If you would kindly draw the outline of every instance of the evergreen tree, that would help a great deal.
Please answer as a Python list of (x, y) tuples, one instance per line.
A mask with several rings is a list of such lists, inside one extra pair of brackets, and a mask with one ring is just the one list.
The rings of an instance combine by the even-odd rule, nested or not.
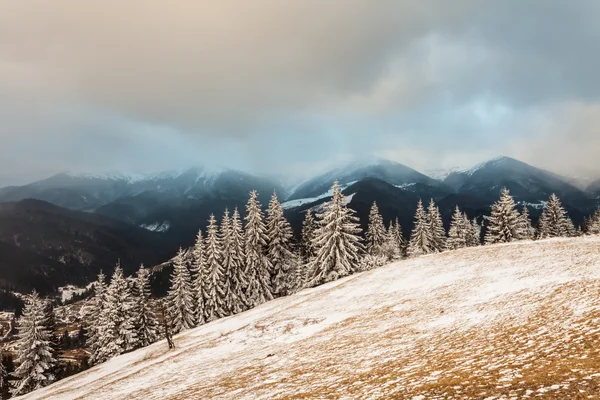
[(370, 212), (368, 226), (366, 234), (367, 244), (367, 251), (370, 256), (383, 256), (384, 249), (383, 248), (386, 241), (387, 232), (384, 225), (382, 216), (379, 212), (376, 202), (373, 202)]
[(407, 250), (408, 256), (413, 257), (433, 252), (432, 251), (432, 246), (431, 241), (432, 241), (430, 228), (428, 222), (428, 218), (421, 200), (419, 200), (415, 216), (415, 223), (411, 235)]
[(136, 332), (138, 347), (145, 347), (157, 341), (158, 339), (158, 323), (156, 315), (151, 305), (150, 292), (150, 271), (145, 268), (142, 263), (136, 275), (134, 290), (134, 324)]
[(90, 353), (90, 362), (92, 365), (106, 361), (100, 358), (101, 356), (102, 337), (108, 330), (108, 322), (105, 317), (106, 295), (106, 289), (105, 276), (101, 271), (94, 285), (94, 292), (95, 294), (89, 305), (85, 311), (86, 318), (88, 325), (87, 345)]
[(522, 211), (519, 216), (518, 224), (519, 228), (518, 227), (519, 233), (519, 239), (524, 240), (529, 240), (533, 239), (533, 235), (531, 222), (528, 210), (526, 206), (523, 206)]
[(446, 234), (439, 209), (435, 204), (434, 200), (431, 199), (428, 209), (428, 220), (431, 239), (431, 250), (434, 252), (443, 252), (446, 248)]
[(480, 237), (481, 233), (481, 229), (477, 222), (476, 218), (472, 218), (474, 219), (470, 223), (465, 213), (464, 216), (466, 221), (465, 224), (468, 229), (467, 233), (466, 242), (467, 247), (473, 247), (481, 245)]
[(399, 253), (401, 258), (405, 256), (407, 243), (402, 233), (402, 229), (400, 225), (397, 217), (393, 222), (392, 227), (392, 232), (397, 249), (398, 247)]
[(303, 222), (302, 231), (302, 241), (303, 259), (304, 263), (308, 264), (313, 260), (316, 255), (316, 250), (314, 247), (314, 239), (315, 231), (317, 227), (311, 211), (312, 210), (308, 209), (305, 214), (305, 218)]
[(519, 214), (515, 207), (515, 203), (508, 189), (504, 188), (500, 198), (492, 207), (492, 211), (485, 240), (486, 244), (502, 243), (511, 242), (519, 239)]
[(4, 349), (0, 348), (0, 399), (5, 400), (3, 399), (8, 399), (10, 393), (9, 388), (8, 371), (4, 364), (3, 350)]
[(317, 215), (318, 219), (318, 228), (315, 232), (314, 244), (317, 250), (315, 259), (311, 262), (309, 285), (314, 286), (335, 280), (358, 270), (360, 261), (360, 255), (363, 249), (359, 236), (361, 229), (354, 211), (346, 207), (344, 197), (337, 181), (333, 185), (333, 196), (331, 201), (325, 204), (323, 212)]
[(207, 228), (207, 235), (204, 248), (205, 262), (205, 273), (206, 281), (204, 304), (204, 312), (206, 323), (228, 315), (226, 303), (226, 299), (229, 282), (224, 275), (224, 270), (222, 262), (221, 241), (218, 232), (218, 228), (216, 220), (212, 214), (209, 216), (209, 224)]
[(231, 290), (237, 301), (232, 304), (232, 313), (235, 314), (242, 312), (248, 309), (248, 304), (245, 291), (244, 289), (249, 285), (244, 266), (245, 254), (244, 248), (245, 244), (245, 234), (238, 210), (239, 209), (235, 208), (232, 216), (231, 225), (231, 246), (229, 251), (231, 278)]
[(448, 235), (447, 245), (448, 249), (453, 250), (463, 248), (467, 246), (467, 238), (470, 230), (472, 232), (471, 225), (468, 220), (465, 222), (465, 216), (460, 210), (457, 205), (452, 216), (450, 227)]
[(275, 192), (273, 194), (268, 208), (267, 225), (268, 246), (267, 251), (268, 258), (272, 266), (271, 277), (271, 285), (273, 293), (278, 296), (285, 296), (291, 294), (294, 289), (294, 280), (293, 269), (296, 262), (296, 258), (293, 252), (293, 232), (291, 227), (284, 215), (283, 210)]
[(194, 303), (193, 288), (190, 273), (185, 262), (183, 250), (180, 248), (176, 256), (173, 261), (173, 271), (171, 277), (171, 286), (167, 296), (168, 305), (167, 312), (172, 323), (172, 328), (173, 334), (177, 333), (184, 329), (191, 329), (194, 325), (194, 316), (195, 310)]
[(134, 349), (137, 345), (137, 339), (134, 323), (134, 303), (128, 282), (124, 275), (120, 264), (117, 264), (110, 283), (106, 292), (106, 303), (104, 311), (104, 316), (107, 320), (106, 328), (108, 328), (101, 338), (101, 353), (104, 353), (104, 359), (108, 359)]
[(48, 385), (54, 381), (56, 377), (50, 372), (54, 369), (56, 362), (54, 352), (50, 342), (50, 334), (45, 324), (47, 320), (44, 310), (44, 302), (38, 295), (35, 291), (32, 294), (26, 297), (24, 310), (19, 322), (19, 331), (18, 340), (16, 344), (17, 364), (19, 365), (14, 374), (19, 381), (13, 391), (13, 395), (22, 395)]
[(554, 194), (552, 194), (549, 199), (543, 211), (538, 224), (538, 238), (542, 239), (547, 238), (567, 236), (571, 236), (575, 230), (572, 222), (568, 217), (558, 197)]
[(270, 277), (272, 267), (266, 255), (268, 243), (268, 239), (262, 211), (257, 198), (257, 192), (252, 190), (246, 209), (246, 245), (245, 249), (246, 261), (246, 273), (248, 284), (245, 291), (247, 303), (249, 307), (254, 307), (273, 299)]
[(591, 217), (587, 218), (587, 222), (585, 232), (586, 234), (595, 235), (596, 235), (600, 234), (600, 209), (598, 209)]
[(401, 249), (398, 243), (398, 239), (396, 235), (396, 229), (392, 220), (388, 227), (385, 240), (383, 247), (383, 254), (387, 262), (400, 259), (401, 257)]
[(201, 229), (199, 230), (196, 239), (196, 241), (192, 249), (192, 270), (193, 274), (192, 291), (192, 296), (195, 302), (194, 315), (194, 319), (197, 324), (201, 325), (205, 323), (205, 300), (206, 295), (205, 290), (207, 286), (205, 270), (204, 245), (204, 240)]
[(229, 215), (228, 209), (226, 209), (221, 223), (220, 234), (221, 232), (222, 262), (223, 272), (221, 286), (225, 289), (224, 306), (227, 315), (235, 314), (235, 305), (240, 302), (238, 295), (233, 286), (234, 275), (236, 274), (236, 269), (239, 268), (239, 264), (236, 259), (232, 257), (233, 253), (232, 249), (233, 245), (233, 236), (232, 221)]

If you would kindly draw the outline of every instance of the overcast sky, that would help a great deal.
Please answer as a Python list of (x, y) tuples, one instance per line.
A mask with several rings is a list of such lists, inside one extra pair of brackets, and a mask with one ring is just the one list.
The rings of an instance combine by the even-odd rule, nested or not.
[(367, 154), (383, 156), (419, 169), (465, 166), (499, 155), (509, 155), (562, 174), (600, 175), (600, 23), (600, 2), (592, 0), (572, 1), (396, 0), (255, 0), (251, 1), (157, 0), (0, 0), (0, 183), (20, 183), (66, 170), (77, 172), (109, 171), (140, 172), (178, 168), (205, 163), (223, 165), (259, 173), (311, 174), (335, 162)]

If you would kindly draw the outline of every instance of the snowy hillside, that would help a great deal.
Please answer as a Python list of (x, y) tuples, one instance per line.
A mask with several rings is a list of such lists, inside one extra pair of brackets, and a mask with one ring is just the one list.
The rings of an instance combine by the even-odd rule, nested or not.
[(374, 398), (438, 399), (447, 398), (594, 398), (600, 389), (600, 237), (572, 239), (558, 239), (471, 248), (403, 261), (270, 302), (242, 314), (217, 321), (176, 336), (176, 350), (168, 351), (164, 342), (127, 354), (29, 395), (24, 399), (177, 399)]

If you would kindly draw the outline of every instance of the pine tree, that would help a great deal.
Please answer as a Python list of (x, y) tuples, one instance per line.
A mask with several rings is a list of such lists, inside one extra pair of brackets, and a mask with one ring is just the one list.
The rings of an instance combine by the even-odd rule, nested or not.
[(310, 266), (309, 285), (314, 286), (329, 282), (350, 274), (358, 270), (360, 262), (360, 255), (363, 249), (359, 236), (361, 229), (354, 211), (346, 207), (344, 197), (337, 181), (333, 185), (333, 196), (331, 201), (325, 204), (323, 212), (317, 215), (318, 219), (318, 228), (315, 233), (314, 244), (317, 250), (316, 256)]
[(587, 219), (587, 224), (586, 228), (585, 233), (591, 235), (596, 235), (600, 234), (600, 209), (598, 209), (592, 216)]
[(195, 302), (194, 313), (194, 321), (199, 325), (206, 323), (205, 316), (205, 290), (207, 286), (205, 273), (204, 240), (201, 229), (199, 230), (196, 239), (196, 241), (192, 249), (192, 267), (191, 269), (193, 273), (192, 292), (192, 297)]
[(504, 243), (511, 242), (519, 239), (519, 227), (518, 222), (519, 218), (519, 214), (515, 207), (515, 203), (508, 189), (504, 188), (500, 198), (492, 207), (492, 211), (485, 240), (485, 244)]
[(518, 224), (519, 228), (518, 227), (519, 235), (519, 239), (524, 240), (533, 240), (533, 235), (531, 222), (528, 210), (526, 206), (523, 206), (522, 211), (519, 216)]
[(401, 248), (398, 243), (398, 239), (396, 235), (396, 229), (392, 220), (389, 225), (387, 230), (385, 242), (383, 246), (383, 254), (387, 262), (400, 259), (401, 257)]
[(4, 359), (3, 350), (4, 349), (0, 348), (0, 399), (7, 399), (10, 393), (9, 388), (9, 380), (8, 371), (4, 364)]
[(450, 227), (448, 235), (447, 245), (448, 249), (453, 250), (459, 249), (467, 246), (467, 239), (468, 233), (471, 228), (471, 224), (467, 221), (465, 221), (465, 216), (460, 210), (457, 205), (452, 216)]
[(173, 261), (173, 271), (171, 277), (171, 286), (167, 296), (168, 304), (167, 312), (172, 323), (173, 335), (185, 329), (191, 329), (194, 325), (194, 316), (195, 312), (193, 290), (190, 273), (185, 263), (183, 250), (180, 248), (176, 256)]
[(393, 223), (392, 228), (392, 232), (394, 239), (394, 241), (399, 251), (400, 257), (405, 257), (407, 243), (402, 233), (402, 229), (400, 225), (397, 216)]
[(233, 279), (239, 264), (236, 259), (232, 258), (233, 254), (232, 247), (233, 247), (232, 232), (232, 223), (228, 209), (226, 209), (221, 224), (220, 232), (221, 236), (222, 256), (222, 262), (223, 272), (221, 286), (225, 289), (224, 304), (224, 309), (228, 315), (235, 313), (235, 305), (241, 301), (233, 287)]
[(104, 310), (104, 316), (107, 320), (106, 328), (108, 328), (101, 338), (101, 351), (105, 360), (134, 349), (137, 345), (137, 339), (134, 323), (134, 303), (128, 282), (124, 275), (120, 264), (117, 264), (110, 283), (106, 292), (106, 302)]
[(310, 263), (314, 258), (316, 254), (316, 250), (314, 247), (314, 239), (315, 231), (317, 227), (311, 211), (312, 210), (308, 209), (305, 214), (305, 218), (303, 222), (302, 231), (302, 254), (304, 263)]
[(151, 304), (150, 295), (150, 271), (145, 268), (142, 263), (137, 271), (134, 288), (134, 325), (136, 332), (138, 347), (145, 347), (153, 343), (158, 340), (158, 322), (154, 311)]
[(232, 313), (235, 314), (242, 312), (249, 308), (244, 288), (248, 287), (248, 280), (245, 272), (244, 261), (246, 257), (244, 249), (245, 243), (245, 234), (238, 210), (239, 209), (235, 208), (232, 216), (231, 225), (231, 246), (229, 251), (231, 278), (231, 290), (237, 301), (232, 304)]
[(108, 330), (107, 326), (108, 322), (105, 317), (106, 297), (106, 289), (105, 276), (101, 271), (94, 285), (94, 297), (91, 301), (85, 312), (87, 323), (88, 321), (88, 334), (87, 343), (90, 353), (90, 362), (92, 365), (106, 361), (101, 358), (102, 337)]
[(204, 312), (206, 323), (228, 315), (226, 303), (227, 289), (229, 282), (225, 280), (223, 264), (222, 263), (221, 240), (218, 233), (218, 228), (216, 220), (212, 214), (209, 216), (209, 224), (207, 228), (207, 236), (205, 242), (204, 252), (205, 258), (205, 267), (204, 274), (206, 278), (206, 282), (204, 304)]
[(434, 200), (431, 199), (428, 209), (428, 220), (431, 239), (431, 250), (434, 252), (443, 252), (446, 248), (446, 234), (439, 209), (435, 204)]
[(46, 321), (46, 317), (44, 314), (44, 301), (39, 298), (38, 294), (34, 291), (32, 294), (26, 297), (24, 310), (19, 322), (19, 331), (18, 340), (16, 344), (17, 362), (19, 365), (14, 374), (19, 381), (13, 391), (13, 395), (22, 395), (48, 385), (54, 381), (55, 377), (51, 372), (54, 368), (56, 363), (55, 355), (50, 342), (50, 333), (45, 325)]
[(383, 247), (386, 241), (386, 237), (387, 233), (384, 225), (382, 216), (379, 212), (376, 202), (373, 202), (370, 212), (368, 226), (366, 234), (367, 244), (367, 251), (370, 256), (383, 256)]
[(275, 192), (273, 194), (268, 208), (267, 225), (268, 246), (267, 251), (268, 258), (272, 266), (271, 277), (271, 286), (274, 294), (278, 296), (285, 296), (291, 294), (294, 289), (294, 282), (293, 269), (296, 262), (296, 258), (293, 252), (293, 232), (291, 227), (284, 215), (283, 210)]
[(539, 239), (566, 236), (570, 236), (574, 233), (575, 229), (572, 222), (568, 217), (558, 197), (553, 193), (549, 198), (540, 218), (538, 225), (538, 230), (537, 234)]
[(478, 224), (475, 217), (470, 223), (466, 214), (464, 214), (468, 231), (467, 232), (466, 243), (467, 247), (473, 247), (481, 245), (480, 237), (481, 233), (481, 228)]
[(246, 245), (245, 249), (246, 259), (246, 274), (248, 282), (246, 289), (246, 296), (248, 307), (254, 307), (273, 299), (270, 277), (272, 266), (266, 256), (268, 241), (262, 210), (257, 198), (257, 191), (252, 191), (246, 207)]
[(432, 246), (431, 241), (432, 241), (430, 228), (428, 222), (428, 217), (425, 211), (421, 200), (419, 200), (415, 216), (415, 223), (411, 235), (407, 250), (408, 256), (413, 257), (433, 252), (432, 251)]

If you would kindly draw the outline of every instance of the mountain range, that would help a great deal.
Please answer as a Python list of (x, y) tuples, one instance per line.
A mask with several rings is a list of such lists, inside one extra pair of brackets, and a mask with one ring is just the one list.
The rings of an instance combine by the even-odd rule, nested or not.
[(32, 287), (52, 293), (60, 284), (85, 282), (101, 270), (110, 273), (119, 257), (126, 271), (133, 271), (141, 261), (151, 265), (167, 259), (181, 246), (189, 246), (193, 241), (198, 229), (204, 229), (209, 215), (213, 213), (219, 218), (225, 209), (238, 207), (243, 215), (249, 192), (257, 189), (262, 205), (266, 206), (272, 193), (276, 192), (297, 235), (307, 209), (316, 208), (330, 198), (332, 181), (338, 180), (348, 198), (349, 206), (354, 209), (365, 227), (372, 202), (377, 201), (385, 221), (398, 217), (405, 235), (410, 234), (414, 212), (419, 198), (426, 202), (433, 198), (439, 206), (446, 226), (454, 208), (458, 204), (471, 218), (486, 215), (503, 187), (510, 189), (518, 204), (528, 206), (534, 220), (539, 216), (545, 201), (552, 192), (558, 194), (576, 224), (600, 204), (600, 180), (585, 189), (578, 187), (567, 178), (508, 157), (499, 157), (463, 171), (453, 171), (442, 180), (433, 178), (397, 162), (376, 158), (358, 160), (287, 188), (275, 180), (225, 168), (196, 167), (181, 171), (142, 176), (117, 174), (93, 175), (60, 174), (26, 185), (0, 188), (0, 286), (29, 291)]

